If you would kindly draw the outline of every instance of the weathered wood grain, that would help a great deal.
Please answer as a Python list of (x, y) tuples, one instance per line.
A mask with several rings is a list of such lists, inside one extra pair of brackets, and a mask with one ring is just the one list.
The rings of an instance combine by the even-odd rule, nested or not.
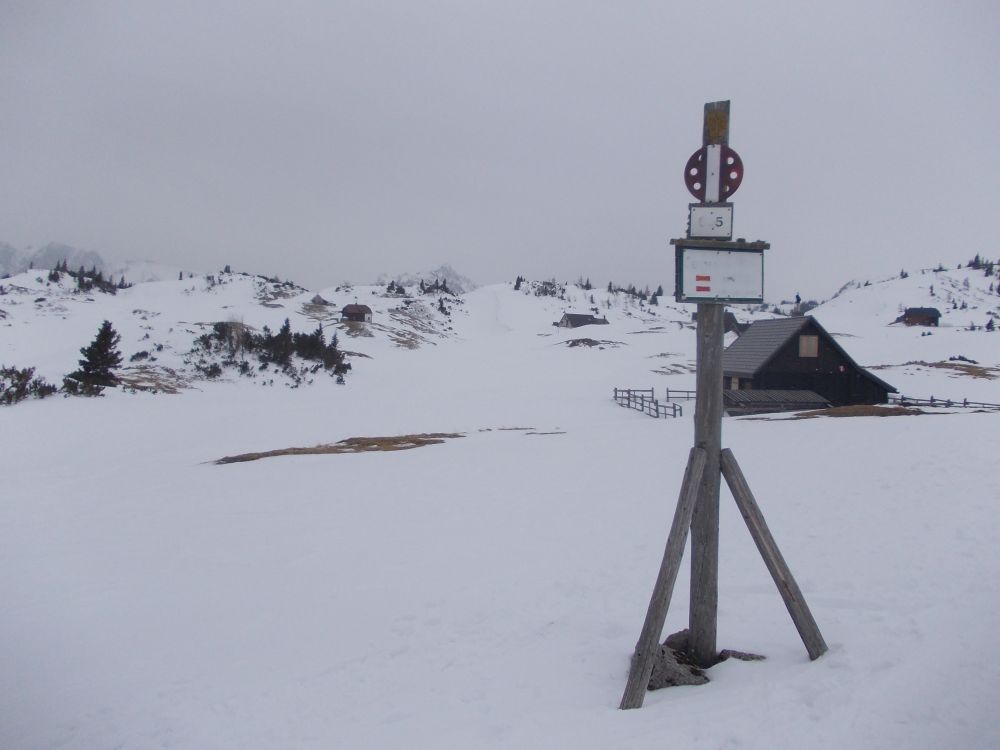
[(826, 652), (828, 648), (806, 602), (771, 533), (749, 486), (731, 450), (727, 448), (721, 452), (721, 470), (757, 547), (760, 552), (811, 659), (814, 660)]
[(717, 661), (718, 558), (719, 548), (719, 501), (720, 475), (719, 458), (722, 440), (723, 378), (724, 305), (703, 303), (697, 307), (697, 359), (695, 429), (695, 446), (706, 451), (706, 465), (691, 527), (692, 543), (690, 606), (689, 613), (690, 653), (700, 667), (709, 667)]
[(631, 663), (630, 671), (620, 709), (641, 708), (649, 682), (677, 575), (679, 571), (693, 511), (706, 464), (707, 455), (704, 450), (694, 446), (690, 452), (663, 558), (654, 587), (644, 623)]

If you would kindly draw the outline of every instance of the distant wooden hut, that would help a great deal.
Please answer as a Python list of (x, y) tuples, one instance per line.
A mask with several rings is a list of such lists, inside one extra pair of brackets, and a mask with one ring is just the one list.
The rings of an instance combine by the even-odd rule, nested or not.
[(761, 390), (812, 391), (828, 401), (832, 406), (887, 403), (889, 394), (896, 389), (858, 365), (822, 326), (811, 316), (756, 321), (723, 352), (724, 387), (728, 390)]
[(939, 321), (941, 317), (941, 313), (937, 308), (919, 307), (906, 308), (903, 314), (896, 319), (894, 323), (903, 323), (909, 326), (931, 326), (935, 327), (939, 326)]
[[(740, 335), (748, 328), (750, 324), (744, 323), (740, 323), (733, 312), (728, 311), (724, 311), (724, 332), (728, 333), (732, 332)], [(697, 322), (697, 311), (691, 314), (691, 322)]]
[(606, 325), (610, 322), (604, 317), (598, 318), (594, 315), (590, 314), (581, 314), (565, 313), (556, 325), (565, 328), (575, 328), (587, 325)]
[(354, 303), (346, 305), (342, 310), (341, 321), (348, 321), (370, 323), (372, 320), (372, 310), (367, 306)]

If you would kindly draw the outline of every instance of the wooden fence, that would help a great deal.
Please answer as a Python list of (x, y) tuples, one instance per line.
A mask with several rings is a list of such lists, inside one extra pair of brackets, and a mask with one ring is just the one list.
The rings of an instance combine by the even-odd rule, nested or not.
[(696, 391), (690, 390), (680, 390), (667, 388), (665, 398), (666, 401), (690, 400), (696, 400)]
[(1000, 404), (972, 401), (966, 399), (958, 400), (936, 398), (933, 396), (927, 399), (913, 397), (900, 394), (889, 394), (889, 403), (901, 406), (957, 407), (972, 408), (1000, 409)]
[(682, 416), (683, 410), (679, 403), (661, 403), (655, 397), (654, 389), (621, 389), (615, 388), (613, 398), (620, 406), (635, 409), (655, 418), (677, 417)]

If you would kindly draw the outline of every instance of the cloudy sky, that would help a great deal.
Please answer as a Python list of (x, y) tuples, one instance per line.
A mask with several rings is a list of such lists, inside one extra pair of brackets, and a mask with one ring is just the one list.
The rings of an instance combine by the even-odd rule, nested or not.
[(148, 258), (195, 270), (216, 270), (227, 263), (239, 270), (281, 275), (311, 288), (448, 264), (481, 283), (526, 276), (672, 286), (672, 237), (683, 236), (690, 198), (683, 184), (683, 164), (700, 145), (703, 103), (727, 98), (732, 102), (731, 145), (741, 154), (747, 174), (734, 200), (736, 235), (767, 240), (767, 298), (827, 296), (850, 278), (877, 278), (922, 266), (963, 261), (977, 252), (1000, 258), (996, 218), (999, 193), (1000, 5), (993, 0), (803, 3), (592, 2), (588, 0), (232, 1), (0, 0), (0, 240), (22, 247), (60, 241), (117, 258)]

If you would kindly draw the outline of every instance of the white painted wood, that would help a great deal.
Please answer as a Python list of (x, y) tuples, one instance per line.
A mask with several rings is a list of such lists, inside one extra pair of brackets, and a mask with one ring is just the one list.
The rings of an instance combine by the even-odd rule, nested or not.
[(705, 169), (705, 202), (710, 203), (718, 203), (720, 199), (721, 156), (722, 146), (715, 144), (706, 146)]
[(693, 238), (703, 238), (728, 240), (732, 238), (733, 212), (733, 206), (725, 204), (719, 205), (712, 205), (690, 204), (689, 209), (689, 228), (688, 237)]

